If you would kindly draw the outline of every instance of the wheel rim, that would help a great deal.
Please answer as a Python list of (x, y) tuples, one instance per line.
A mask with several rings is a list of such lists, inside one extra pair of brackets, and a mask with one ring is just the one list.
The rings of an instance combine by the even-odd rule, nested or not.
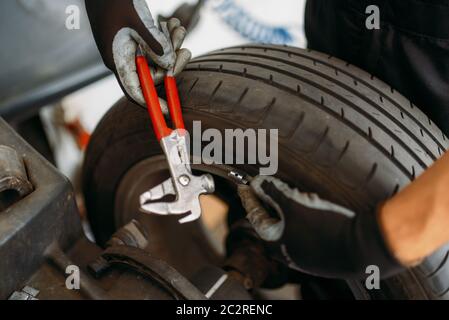
[[(222, 259), (220, 247), (212, 237), (206, 231), (202, 220), (182, 225), (178, 222), (183, 216), (167, 216), (149, 215), (141, 213), (139, 209), (139, 198), (142, 193), (168, 179), (169, 175), (168, 167), (164, 155), (159, 155), (141, 161), (128, 170), (121, 179), (115, 195), (114, 210), (114, 218), (116, 230), (135, 218), (141, 223), (149, 235), (150, 241), (149, 251), (172, 265), (184, 274), (191, 274), (202, 265), (210, 264), (219, 265)], [(195, 171), (213, 174), (216, 177), (220, 175), (216, 168), (202, 166), (194, 166)], [(184, 262), (189, 261), (196, 258), (198, 266), (196, 267)], [(195, 258), (188, 258), (190, 252)], [(172, 239), (179, 238), (178, 244)]]
[[(176, 257), (181, 253), (175, 246), (164, 247), (160, 245), (166, 242), (166, 233), (172, 233), (174, 229), (177, 237), (185, 238), (181, 241), (186, 241), (185, 233), (194, 232), (198, 241), (194, 241), (194, 244), (203, 255), (202, 260), (198, 261), (198, 265), (213, 264), (218, 265), (221, 259), (216, 246), (213, 245), (214, 242), (208, 234), (200, 220), (191, 224), (179, 226), (178, 220), (183, 216), (166, 216), (146, 215), (139, 212), (139, 196), (150, 188), (159, 184), (169, 178), (169, 172), (165, 157), (162, 155), (158, 155), (144, 160), (138, 163), (128, 170), (122, 178), (116, 193), (115, 199), (114, 218), (116, 226), (119, 227), (124, 225), (135, 218), (145, 225), (145, 228), (150, 229), (150, 237), (161, 237), (155, 241), (158, 245), (150, 249), (150, 251), (173, 265), (183, 274), (190, 274), (195, 273), (189, 267), (179, 269), (184, 263), (186, 259), (180, 259)], [(231, 180), (226, 173), (231, 171), (233, 168), (225, 166), (221, 173), (217, 167), (203, 166), (195, 166), (196, 170)], [(370, 299), (357, 283), (353, 282), (348, 285), (356, 299)], [(155, 224), (159, 230), (155, 236)]]

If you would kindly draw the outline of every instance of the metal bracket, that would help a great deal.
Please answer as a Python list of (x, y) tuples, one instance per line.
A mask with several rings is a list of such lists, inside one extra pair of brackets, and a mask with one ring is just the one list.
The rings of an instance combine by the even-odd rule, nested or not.
[(28, 195), (33, 191), (33, 186), (28, 179), (26, 169), (23, 160), (13, 148), (1, 144), (0, 149), (0, 210), (3, 210), (10, 206), (14, 203)]
[(27, 286), (20, 291), (21, 292), (16, 291), (10, 296), (8, 300), (39, 300), (36, 298), (40, 291), (34, 288)]

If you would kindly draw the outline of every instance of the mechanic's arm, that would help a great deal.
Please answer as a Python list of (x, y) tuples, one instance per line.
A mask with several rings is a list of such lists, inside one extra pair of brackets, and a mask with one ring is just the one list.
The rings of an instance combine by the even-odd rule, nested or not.
[(190, 59), (191, 55), (187, 49), (180, 49), (186, 34), (185, 28), (181, 26), (179, 20), (173, 18), (166, 24), (161, 24), (161, 29), (156, 26), (145, 0), (85, 0), (87, 11), (96, 43), (106, 66), (115, 73), (120, 84), (127, 97), (142, 105), (145, 105), (135, 64), (136, 47), (141, 46), (149, 61), (153, 62), (155, 66), (151, 69), (156, 84), (162, 82), (167, 70), (173, 71), (175, 76), (183, 69)]
[(415, 264), (435, 251), (449, 241), (449, 198), (448, 194), (449, 182), (449, 153), (447, 153), (412, 183), (390, 200), (383, 205), (379, 213), (379, 222), (387, 244), (397, 259), (405, 265), (411, 265)]
[(446, 154), (410, 185), (380, 207), (376, 213), (365, 213), (355, 214), (347, 209), (319, 198), (318, 196), (299, 192), (277, 179), (270, 177), (257, 177), (252, 181), (251, 186), (258, 197), (275, 209), (284, 221), (284, 232), (278, 241), (269, 245), (273, 255), (289, 266), (317, 276), (336, 278), (366, 278), (365, 270), (368, 265), (378, 265), (382, 277), (387, 277), (400, 271), (405, 267), (413, 266), (432, 253), (449, 240), (449, 198), (446, 193), (449, 183), (449, 154)]

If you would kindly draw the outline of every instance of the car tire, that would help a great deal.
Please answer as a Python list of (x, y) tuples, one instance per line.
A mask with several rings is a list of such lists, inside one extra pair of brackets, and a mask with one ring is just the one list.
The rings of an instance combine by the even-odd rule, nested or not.
[[(180, 93), (187, 129), (191, 129), (193, 120), (201, 121), (204, 129), (213, 128), (220, 130), (240, 128), (279, 129), (279, 170), (277, 176), (299, 189), (317, 193), (322, 197), (348, 207), (357, 212), (374, 212), (377, 205), (395, 194), (411, 182), (444, 153), (448, 146), (448, 140), (437, 126), (410, 101), (385, 83), (356, 67), (333, 57), (314, 51), (276, 45), (248, 45), (215, 51), (192, 60), (178, 79)], [(83, 175), (84, 191), (89, 220), (98, 241), (104, 244), (116, 228), (114, 218), (115, 194), (121, 179), (130, 168), (143, 160), (162, 153), (153, 134), (148, 116), (144, 109), (122, 99), (108, 113), (101, 122), (92, 137), (86, 156)], [(446, 246), (424, 261), (421, 265), (381, 282), (381, 290), (366, 290), (363, 283), (348, 283), (355, 297), (361, 299), (449, 299), (449, 276), (448, 247)], [(257, 173), (257, 166), (240, 165), (238, 169), (251, 173)]]

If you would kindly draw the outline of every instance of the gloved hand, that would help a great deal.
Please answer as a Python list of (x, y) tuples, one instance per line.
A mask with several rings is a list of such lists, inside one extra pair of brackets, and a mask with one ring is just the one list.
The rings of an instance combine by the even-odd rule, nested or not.
[(166, 23), (161, 24), (161, 31), (155, 24), (145, 0), (86, 0), (86, 7), (96, 42), (106, 66), (115, 73), (123, 90), (128, 97), (141, 105), (146, 105), (140, 86), (140, 82), (136, 71), (135, 58), (137, 48), (140, 44), (147, 57), (148, 61), (154, 63), (151, 69), (156, 86), (161, 83), (167, 71), (173, 72), (174, 77), (182, 71), (191, 58), (191, 53), (186, 49), (180, 49), (187, 33), (185, 28), (181, 26), (179, 20), (173, 18)]
[(302, 193), (275, 178), (258, 176), (250, 183), (255, 194), (264, 202), (275, 210), (283, 222), (283, 232), (278, 240), (268, 245), (274, 258), (299, 271), (321, 277), (331, 278), (360, 279), (366, 278), (366, 267), (370, 265), (378, 265), (382, 278), (387, 277), (402, 270), (402, 267), (390, 253), (379, 227), (375, 214), (356, 214), (350, 210), (322, 199), (315, 194)]

